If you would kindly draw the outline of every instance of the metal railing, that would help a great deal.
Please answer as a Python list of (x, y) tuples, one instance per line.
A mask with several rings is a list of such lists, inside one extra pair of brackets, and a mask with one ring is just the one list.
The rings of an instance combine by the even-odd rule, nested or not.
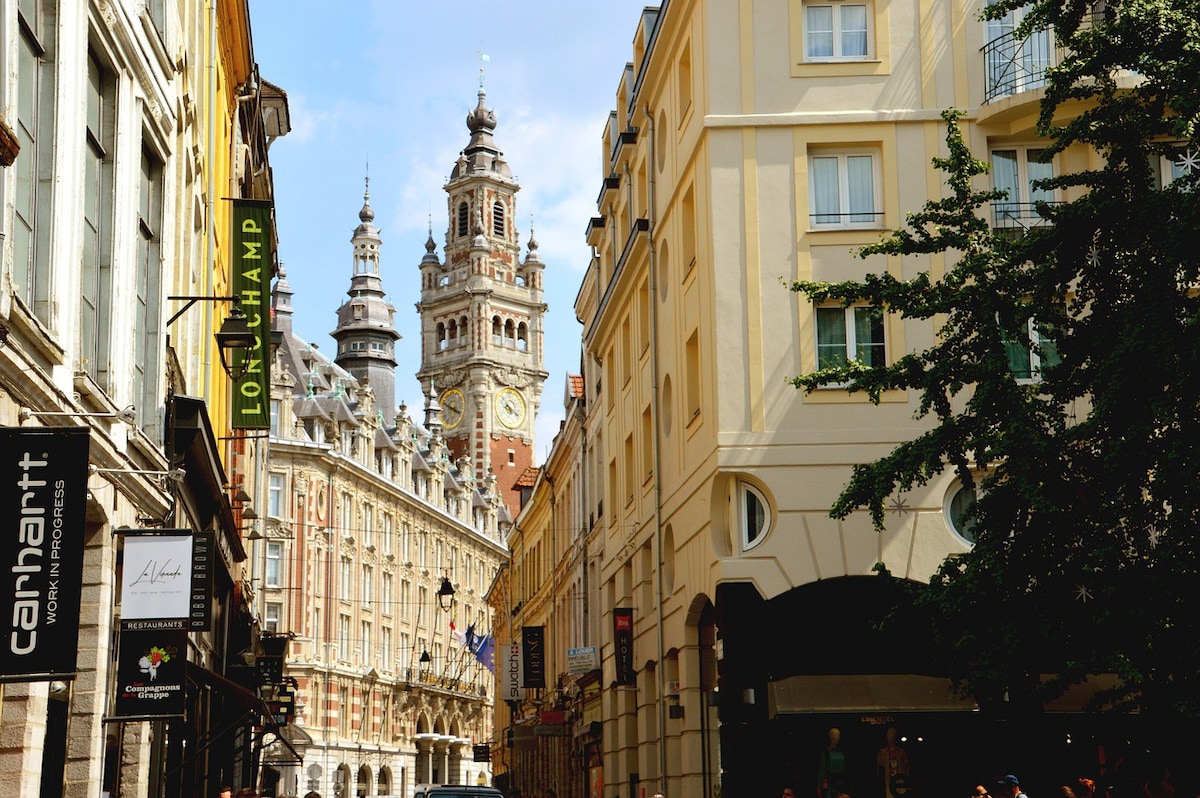
[(982, 49), (985, 67), (985, 103), (1004, 97), (1041, 87), (1045, 84), (1046, 70), (1055, 63), (1059, 54), (1053, 45), (1050, 30), (1043, 30), (1019, 40), (1014, 32), (1002, 35), (988, 42)]

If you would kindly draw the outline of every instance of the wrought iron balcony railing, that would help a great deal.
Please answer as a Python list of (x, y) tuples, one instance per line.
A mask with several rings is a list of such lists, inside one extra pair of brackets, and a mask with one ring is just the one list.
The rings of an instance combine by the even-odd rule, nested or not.
[(985, 67), (985, 103), (1007, 96), (1038, 88), (1044, 85), (1047, 69), (1055, 62), (1058, 55), (1053, 45), (1050, 31), (1043, 30), (1019, 40), (1014, 32), (1006, 33), (991, 40), (982, 49)]

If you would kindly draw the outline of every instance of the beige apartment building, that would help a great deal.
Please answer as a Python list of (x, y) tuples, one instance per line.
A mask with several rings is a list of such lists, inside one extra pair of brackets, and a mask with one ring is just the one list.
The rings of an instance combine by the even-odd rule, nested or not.
[[(593, 256), (575, 305), (584, 330), (578, 395), (568, 393), (568, 418), (510, 538), (514, 635), (529, 626), (545, 628), (547, 687), (525, 690), (510, 719), (513, 779), (523, 792), (552, 786), (560, 797), (778, 795), (785, 782), (809, 796), (947, 794), (1018, 766), (993, 759), (999, 729), (950, 689), (945, 664), (930, 660), (925, 629), (878, 628), (879, 613), (897, 599), (876, 570), (924, 583), (947, 556), (968, 551), (973, 539), (961, 520), (973, 497), (949, 473), (891, 499), (882, 532), (860, 511), (839, 522), (827, 514), (855, 464), (874, 460), (922, 430), (913, 393), (888, 391), (878, 406), (836, 388), (805, 395), (787, 381), (836, 358), (893, 359), (933, 342), (934, 325), (885, 316), (868, 307), (816, 306), (784, 285), (794, 279), (842, 281), (883, 270), (902, 278), (951, 266), (942, 256), (861, 260), (856, 254), (945, 190), (930, 160), (945, 153), (944, 109), (962, 109), (964, 137), (976, 156), (992, 161), (991, 184), (1010, 193), (990, 209), (992, 223), (1017, 233), (1039, 221), (1032, 202), (1065, 199), (1031, 187), (1038, 177), (1085, 166), (1094, 155), (1072, 149), (1043, 164), (1034, 127), (1045, 69), (1060, 56), (1046, 35), (1015, 40), (1016, 16), (984, 23), (979, 0), (672, 0), (642, 12), (603, 137), (597, 211), (586, 230)], [(1094, 768), (1099, 733), (1077, 715), (1054, 714), (1023, 744), (1022, 777), (1035, 784), (1065, 768)], [(1037, 357), (1014, 349), (1013, 367), (1023, 379), (1037, 379)]]

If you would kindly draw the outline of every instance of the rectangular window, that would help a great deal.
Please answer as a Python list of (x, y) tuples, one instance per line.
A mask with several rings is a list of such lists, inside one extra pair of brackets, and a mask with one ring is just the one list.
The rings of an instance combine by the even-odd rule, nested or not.
[(1043, 367), (1052, 366), (1061, 362), (1055, 338), (1047, 325), (1039, 325), (1035, 320), (1030, 319), (1027, 328), (1028, 341), (1011, 338), (1005, 339), (1005, 346), (1009, 361), (1010, 370), (1018, 381), (1036, 381), (1040, 379)]
[[(388, 626), (383, 626), (381, 629), (380, 645), (381, 651), (380, 661), (384, 670), (391, 670), (394, 656), (392, 648), (392, 629)], [(386, 700), (388, 694), (385, 691), (384, 696)]]
[(362, 509), (363, 528), (361, 532), (361, 541), (364, 546), (374, 546), (374, 533), (373, 529), (374, 523), (374, 509), (372, 505), (364, 503)]
[(393, 516), (389, 513), (385, 513), (382, 518), (382, 549), (385, 554), (391, 554), (394, 549), (394, 525)]
[(151, 409), (161, 406), (158, 394), (159, 354), (162, 349), (160, 340), (162, 281), (161, 250), (163, 163), (144, 147), (141, 158), (137, 228), (137, 252), (135, 266), (135, 306), (133, 335), (132, 396), (137, 408), (143, 410), (138, 415), (141, 428), (152, 438), (158, 438), (159, 414)]
[(273, 437), (280, 437), (280, 413), (282, 404), (280, 400), (271, 400), (269, 406), (270, 411), (269, 430), (269, 435)]
[(282, 558), (283, 552), (282, 543), (276, 542), (267, 542), (266, 549), (265, 582), (268, 587), (280, 587), (282, 584)]
[(103, 67), (94, 53), (89, 51), (88, 62), (85, 137), (84, 192), (79, 349), (81, 368), (107, 391), (111, 365), (112, 260), (113, 186), (116, 87), (111, 73)]
[(372, 655), (372, 624), (368, 621), (361, 621), (361, 632), (360, 649), (362, 661), (370, 661), (374, 659)]
[(282, 613), (282, 604), (275, 602), (266, 602), (264, 612), (264, 620), (263, 627), (265, 632), (278, 633), (280, 630), (280, 624)]
[(1052, 59), (1052, 41), (1050, 31), (1045, 29), (1033, 32), (1024, 39), (1017, 39), (1016, 30), (1032, 5), (1010, 11), (1000, 18), (986, 21), (984, 54), (985, 66), (985, 102), (1042, 86)]
[(372, 604), (373, 584), (373, 571), (371, 565), (362, 565), (362, 571), (361, 588), (362, 604), (364, 609), (370, 609)]
[(338, 624), (339, 658), (345, 660), (349, 659), (349, 655), (351, 650), (351, 617), (346, 614), (339, 614)]
[(816, 307), (817, 355), (817, 370), (839, 366), (854, 360), (871, 367), (885, 366), (885, 347), (883, 314), (879, 308), (858, 306), (849, 308), (833, 307)]
[(804, 22), (805, 30), (805, 58), (810, 61), (861, 60), (871, 57), (869, 24), (872, 17), (866, 4), (805, 4)]
[(846, 151), (812, 154), (809, 160), (810, 204), (810, 225), (814, 228), (859, 228), (879, 226), (882, 220), (881, 205), (878, 194), (877, 158), (874, 153), (866, 151)]
[(350, 559), (345, 557), (340, 560), (339, 589), (339, 600), (347, 602), (351, 600), (352, 580), (352, 563)]
[(382, 587), (381, 585), (382, 594), (381, 599), (383, 612), (388, 613), (395, 612), (392, 606), (393, 598), (393, 575), (389, 572), (385, 571), (382, 575)]
[(994, 201), (995, 226), (1027, 228), (1044, 222), (1036, 209), (1036, 202), (1054, 203), (1055, 196), (1052, 190), (1035, 186), (1038, 182), (1054, 176), (1053, 163), (1041, 161), (1045, 149), (1028, 147), (991, 150), (991, 158), (994, 189), (1007, 192), (1007, 198)]
[(284, 474), (272, 473), (269, 476), (268, 507), (268, 513), (269, 517), (280, 519), (284, 518), (283, 502), (284, 488)]
[(11, 167), (14, 175), (13, 218), (11, 238), (13, 243), (13, 279), (16, 291), (31, 311), (45, 324), (51, 324), (50, 250), (52, 187), (54, 183), (53, 135), (55, 93), (54, 32), (54, 14), (45, 13), (44, 6), (56, 7), (56, 3), (45, 0), (18, 0), (16, 12), (17, 23), (16, 84), (14, 129), (20, 148), (20, 155)]

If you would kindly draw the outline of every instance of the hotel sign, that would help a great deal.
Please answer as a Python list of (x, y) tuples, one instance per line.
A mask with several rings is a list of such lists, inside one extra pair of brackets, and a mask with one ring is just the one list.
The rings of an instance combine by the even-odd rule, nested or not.
[(89, 448), (89, 430), (81, 428), (0, 428), (0, 562), (0, 681), (26, 681), (71, 678), (76, 672), (83, 560)]

